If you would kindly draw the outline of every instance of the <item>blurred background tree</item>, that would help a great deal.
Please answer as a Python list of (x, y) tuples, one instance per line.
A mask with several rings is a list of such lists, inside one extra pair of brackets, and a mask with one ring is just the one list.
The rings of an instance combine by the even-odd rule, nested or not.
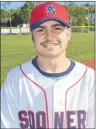
[[(43, 3), (41, 2), (26, 1), (22, 7), (15, 9), (12, 8), (11, 3), (13, 2), (3, 2), (2, 7), (3, 5), (3, 9), (1, 9), (1, 14), (0, 12), (1, 18), (1, 25), (5, 23), (9, 26), (11, 27), (12, 26), (16, 26), (20, 24), (29, 24), (29, 19), (30, 13), (33, 7), (38, 4)], [(84, 26), (93, 25), (94, 27), (95, 23), (95, 3), (93, 4), (85, 4), (77, 5), (76, 2), (67, 2), (65, 5), (65, 2), (62, 2), (64, 6), (65, 6), (69, 13), (70, 23), (73, 26)]]

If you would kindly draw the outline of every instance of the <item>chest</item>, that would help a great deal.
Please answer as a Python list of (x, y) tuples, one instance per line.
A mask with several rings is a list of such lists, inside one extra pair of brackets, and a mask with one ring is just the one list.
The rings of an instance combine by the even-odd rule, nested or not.
[[(29, 124), (27, 124), (28, 123), (30, 123), (30, 128), (31, 126), (33, 127), (37, 126), (38, 128), (42, 127), (47, 128), (48, 126), (56, 128), (58, 127), (63, 128), (64, 126), (71, 127), (81, 127), (81, 126), (85, 127), (85, 123), (87, 112), (86, 114), (88, 107), (88, 91), (87, 86), (82, 84), (82, 82), (80, 82), (74, 85), (68, 85), (68, 83), (62, 83), (58, 81), (56, 82), (46, 83), (46, 87), (45, 85), (36, 86), (26, 82), (26, 86), (22, 85), (25, 87), (22, 90), (22, 94), (20, 100), (20, 106), (19, 115), (21, 123), (26, 119), (27, 123), (26, 123), (27, 128)], [(31, 120), (31, 124), (30, 122)]]
[(82, 81), (81, 81), (77, 83), (72, 84), (68, 82), (63, 81), (65, 80), (59, 81), (51, 81), (47, 82), (43, 80), (38, 86), (37, 82), (36, 84), (34, 84), (31, 82), (24, 80), (23, 80), (19, 87), (20, 87), (20, 91), (19, 100), (21, 110), (24, 106), (24, 108), (35, 109), (33, 110), (37, 111), (41, 110), (42, 111), (46, 109), (46, 106), (48, 106), (49, 110), (54, 111), (58, 111), (75, 110), (87, 110), (88, 106), (88, 84)]
[(20, 96), (19, 101), (20, 105), (19, 114), (19, 118), (21, 122), (26, 118), (27, 123), (26, 124), (27, 128), (30, 123), (31, 125), (30, 126), (34, 127), (36, 126), (40, 128), (41, 126), (45, 128), (46, 126), (46, 128), (49, 126), (54, 128), (61, 127), (59, 128), (68, 127), (81, 127), (81, 126), (85, 127), (85, 123), (88, 107), (88, 87), (86, 82), (81, 81), (74, 83), (66, 82), (66, 80), (56, 81), (51, 80), (49, 81), (44, 80), (40, 81), (38, 79), (38, 83), (35, 83), (35, 84), (25, 79), (20, 84), (21, 89), (20, 90)]

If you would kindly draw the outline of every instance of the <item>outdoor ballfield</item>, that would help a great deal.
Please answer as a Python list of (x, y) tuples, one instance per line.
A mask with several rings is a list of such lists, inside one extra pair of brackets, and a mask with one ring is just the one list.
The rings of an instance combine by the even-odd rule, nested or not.
[[(33, 43), (32, 42), (31, 37), (28, 33), (27, 35), (1, 35), (1, 85), (2, 85), (9, 70), (17, 65), (18, 65), (28, 60), (33, 58), (36, 54)], [(67, 52), (67, 57), (71, 58), (72, 59), (77, 61), (82, 62), (86, 60), (89, 60), (94, 58), (94, 32), (85, 33), (81, 33), (77, 32), (78, 33), (72, 33), (71, 41), (69, 42)]]

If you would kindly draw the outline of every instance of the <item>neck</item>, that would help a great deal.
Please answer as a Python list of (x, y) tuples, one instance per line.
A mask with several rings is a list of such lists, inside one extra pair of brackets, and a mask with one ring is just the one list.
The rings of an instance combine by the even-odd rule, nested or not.
[(40, 68), (41, 69), (46, 72), (49, 73), (58, 73), (63, 72), (70, 66), (71, 62), (68, 58), (64, 57), (64, 55), (62, 55), (58, 57), (54, 58), (50, 57), (44, 57), (43, 55), (43, 58), (40, 54), (37, 58), (37, 62)]

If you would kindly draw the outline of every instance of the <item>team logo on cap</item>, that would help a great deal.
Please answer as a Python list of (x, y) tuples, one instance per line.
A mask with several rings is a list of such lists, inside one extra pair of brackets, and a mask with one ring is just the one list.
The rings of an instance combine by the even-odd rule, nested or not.
[(45, 12), (47, 12), (47, 15), (55, 15), (56, 13), (56, 11), (53, 5), (51, 4), (47, 4), (45, 7)]

